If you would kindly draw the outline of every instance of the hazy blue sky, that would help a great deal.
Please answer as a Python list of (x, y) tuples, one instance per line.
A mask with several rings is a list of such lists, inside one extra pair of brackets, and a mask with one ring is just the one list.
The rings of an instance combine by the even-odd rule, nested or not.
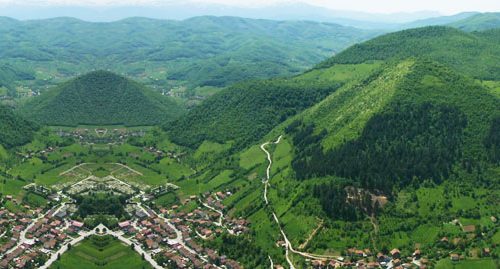
[(302, 2), (314, 5), (326, 7), (337, 10), (350, 10), (381, 13), (402, 12), (408, 12), (426, 10), (438, 11), (444, 14), (450, 14), (465, 11), (500, 11), (500, 0), (305, 0), (301, 1), (289, 0), (0, 0), (0, 4), (7, 5), (11, 4), (46, 5), (73, 5), (96, 6), (142, 5), (151, 5), (169, 3), (181, 3), (192, 2), (215, 3), (237, 6), (252, 7), (276, 4), (286, 2)]

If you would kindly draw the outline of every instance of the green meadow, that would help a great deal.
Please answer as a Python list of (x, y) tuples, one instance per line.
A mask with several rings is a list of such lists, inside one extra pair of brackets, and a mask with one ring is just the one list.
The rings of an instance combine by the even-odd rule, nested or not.
[(153, 268), (146, 261), (142, 260), (140, 256), (129, 247), (117, 240), (109, 236), (101, 237), (93, 236), (72, 247), (68, 252), (67, 252), (62, 255), (59, 260), (54, 263), (49, 269), (72, 269), (76, 268), (95, 269), (103, 268), (110, 269), (148, 269)]

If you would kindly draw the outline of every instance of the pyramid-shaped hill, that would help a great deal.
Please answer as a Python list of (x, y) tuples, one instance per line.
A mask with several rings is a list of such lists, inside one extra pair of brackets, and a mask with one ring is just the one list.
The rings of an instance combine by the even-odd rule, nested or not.
[(172, 99), (155, 92), (136, 82), (107, 71), (95, 71), (68, 81), (27, 103), (21, 108), (21, 112), (28, 117), (46, 125), (73, 126), (82, 124), (93, 125), (111, 125), (122, 124), (128, 126), (153, 125), (167, 122), (172, 120), (182, 113), (182, 108)]
[(303, 179), (327, 176), (336, 176), (355, 181), (365, 188), (381, 190), (389, 193), (394, 186), (406, 186), (419, 180), (431, 179), (437, 182), (447, 179), (458, 169), (476, 169), (480, 164), (483, 168), (498, 163), (499, 153), (498, 132), (500, 120), (500, 100), (475, 80), (465, 76), (439, 63), (416, 59), (408, 59), (403, 61), (386, 65), (362, 82), (339, 89), (317, 104), (298, 115), (296, 120), (284, 128), (289, 136), (292, 136), (295, 149), (292, 166), (298, 178)]

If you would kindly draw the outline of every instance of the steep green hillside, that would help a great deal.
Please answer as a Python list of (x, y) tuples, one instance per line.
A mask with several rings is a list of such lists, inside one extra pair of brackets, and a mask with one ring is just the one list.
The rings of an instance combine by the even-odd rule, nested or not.
[(340, 85), (335, 83), (311, 83), (297, 79), (286, 80), (278, 79), (272, 80), (241, 83), (229, 88), (207, 100), (192, 110), (184, 117), (167, 127), (170, 133), (171, 139), (179, 144), (197, 148), (204, 140), (208, 140), (222, 143), (231, 142), (238, 148), (242, 148), (256, 141), (267, 133), (275, 126), (289, 117), (318, 102)]
[(485, 13), (479, 14), (457, 21), (453, 22), (447, 25), (469, 32), (475, 31), (479, 31), (498, 28), (500, 27), (500, 13)]
[(500, 80), (500, 72), (498, 64), (500, 61), (500, 44), (495, 41), (499, 35), (498, 29), (481, 33), (467, 33), (457, 29), (439, 26), (434, 26), (401, 31), (385, 35), (360, 44), (355, 45), (339, 54), (335, 57), (329, 59), (318, 66), (319, 69), (340, 63), (362, 63), (371, 60), (400, 60), (409, 57), (424, 57), (447, 65), (467, 75), (482, 79), (496, 80)]
[(7, 148), (24, 144), (29, 142), (33, 137), (34, 131), (38, 128), (36, 124), (28, 121), (16, 114), (9, 108), (0, 104), (0, 149), (2, 145)]
[[(225, 187), (238, 189), (228, 204), (231, 214), (252, 220), (255, 242), (273, 257), (281, 257), (274, 243), (281, 238), (270, 212), (275, 212), (285, 232), (296, 250), (319, 227), (318, 231), (304, 248), (307, 253), (344, 255), (344, 251), (353, 247), (385, 252), (395, 247), (411, 252), (417, 243), (430, 258), (442, 248), (437, 242), (444, 236), (455, 237), (466, 235), (460, 229), (447, 223), (458, 218), (466, 225), (472, 222), (486, 234), (479, 239), (464, 242), (464, 249), (491, 246), (491, 238), (496, 226), (489, 221), (490, 216), (498, 214), (494, 200), (498, 193), (498, 175), (500, 100), (479, 83), (441, 64), (421, 59), (410, 58), (402, 61), (373, 65), (370, 72), (342, 86), (318, 103), (278, 125), (259, 142), (222, 161), (228, 163), (220, 169), (234, 169), (248, 185), (241, 185), (240, 181), (229, 182)], [(316, 69), (303, 75), (324, 80), (343, 77), (344, 73), (336, 70), (341, 67), (346, 70), (360, 65), (336, 64), (326, 69)], [(259, 146), (266, 141), (275, 141), (280, 135), (284, 135), (278, 144), (270, 143), (266, 147), (272, 156), (271, 178), (267, 190), (269, 205), (263, 202), (264, 185), (259, 179), (264, 177), (267, 165), (266, 156)], [(297, 266), (302, 264), (298, 255), (292, 255)], [(234, 159), (239, 160), (239, 168), (235, 168)], [(374, 201), (375, 195), (383, 198)]]
[[(491, 134), (497, 128), (495, 124), (500, 114), (500, 100), (474, 81), (461, 76), (439, 64), (423, 61), (408, 60), (386, 69), (375, 76), (352, 88), (339, 90), (314, 107), (306, 111), (300, 123), (296, 122), (288, 128), (288, 132), (294, 135), (294, 143), (296, 147), (296, 155), (292, 164), (298, 178), (304, 179), (318, 176), (335, 175), (352, 179), (367, 188), (389, 191), (396, 185), (403, 186), (415, 180), (432, 179), (437, 182), (447, 179), (455, 166), (459, 163), (467, 170), (482, 168), (487, 160), (494, 160), (498, 154), (498, 146)], [(385, 164), (381, 165), (379, 160), (384, 160)], [(489, 154), (486, 143), (491, 150)]]
[(134, 18), (108, 23), (92, 23), (69, 18), (61, 18), (42, 20), (20, 21), (4, 18), (0, 24), (0, 62), (12, 63), (22, 68), (31, 67), (38, 80), (43, 84), (58, 82), (60, 78), (67, 78), (97, 69), (109, 70), (132, 77), (144, 83), (168, 90), (172, 86), (185, 85), (192, 87), (201, 85), (224, 86), (245, 79), (266, 78), (299, 73), (337, 52), (355, 43), (371, 38), (380, 32), (361, 30), (329, 23), (258, 20), (230, 17), (198, 17), (182, 21), (175, 21)]
[(22, 113), (40, 123), (51, 125), (74, 126), (80, 124), (104, 125), (123, 124), (129, 126), (163, 124), (172, 120), (182, 113), (182, 109), (169, 97), (165, 97), (144, 87), (138, 83), (106, 71), (96, 71), (69, 81), (46, 93), (29, 101), (21, 109)]
[(317, 103), (344, 84), (348, 84), (365, 78), (380, 66), (380, 63), (353, 65), (339, 65), (323, 70), (311, 70), (301, 75), (290, 78), (259, 81), (244, 82), (231, 87), (208, 99), (172, 125), (167, 127), (171, 135), (171, 139), (180, 144), (192, 147), (197, 147), (205, 140), (222, 143), (231, 142), (233, 146), (241, 149), (256, 142), (276, 126), (288, 118)]

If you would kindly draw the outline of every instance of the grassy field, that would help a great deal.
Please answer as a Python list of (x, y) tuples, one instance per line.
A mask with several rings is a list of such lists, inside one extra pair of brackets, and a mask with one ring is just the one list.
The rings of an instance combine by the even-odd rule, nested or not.
[(436, 265), (435, 269), (494, 269), (498, 268), (498, 264), (496, 264), (494, 260), (490, 259), (465, 260), (457, 262), (453, 262), (449, 259), (444, 259), (439, 261)]
[(97, 269), (101, 268), (112, 269), (148, 269), (152, 268), (148, 263), (142, 260), (140, 256), (129, 247), (115, 239), (110, 237), (99, 237), (95, 236), (81, 242), (80, 244), (73, 246), (71, 250), (62, 255), (60, 260), (54, 263), (49, 269)]
[(157, 169), (167, 176), (167, 178), (177, 180), (183, 177), (186, 177), (192, 174), (193, 172), (189, 166), (185, 164), (181, 163), (176, 160), (175, 159), (166, 157), (161, 160), (158, 164), (153, 165), (154, 168)]

